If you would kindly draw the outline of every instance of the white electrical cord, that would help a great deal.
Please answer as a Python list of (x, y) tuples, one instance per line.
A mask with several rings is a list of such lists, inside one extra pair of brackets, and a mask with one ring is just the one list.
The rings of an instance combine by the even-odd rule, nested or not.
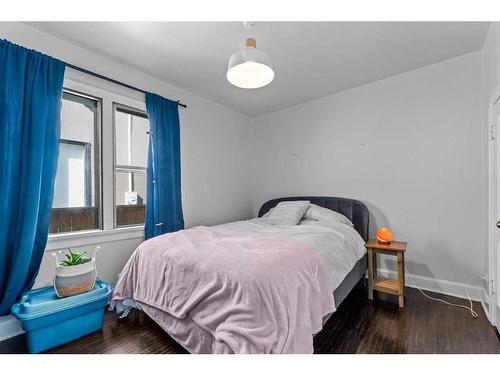
[[(468, 287), (471, 281), (475, 278), (477, 277), (473, 276), (467, 282), (465, 287), (468, 299), (469, 299), (470, 306), (455, 304), (439, 298), (435, 298), (428, 295), (423, 291), (419, 288), (416, 287), (424, 296), (431, 300), (443, 303), (447, 305), (462, 308), (469, 310), (473, 318), (477, 318), (478, 314), (474, 311), (473, 306), (472, 300), (469, 293)], [(405, 268), (405, 273), (409, 275), (412, 275), (406, 270)]]

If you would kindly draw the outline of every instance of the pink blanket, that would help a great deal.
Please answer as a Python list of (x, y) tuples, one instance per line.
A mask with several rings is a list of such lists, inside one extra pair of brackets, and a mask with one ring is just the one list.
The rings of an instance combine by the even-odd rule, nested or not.
[(332, 291), (329, 289), (324, 265), (319, 255), (306, 245), (279, 237), (248, 235), (206, 227), (196, 227), (150, 239), (141, 244), (135, 251), (121, 273), (112, 297), (112, 307), (117, 300), (132, 299), (168, 333), (189, 351), (193, 353), (313, 353), (313, 335), (321, 329), (323, 320), (335, 310)]

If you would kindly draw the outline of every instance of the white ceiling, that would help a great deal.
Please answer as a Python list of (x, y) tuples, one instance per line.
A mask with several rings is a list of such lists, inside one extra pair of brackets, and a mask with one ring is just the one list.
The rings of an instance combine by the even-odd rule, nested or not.
[(254, 33), (259, 47), (271, 55), (274, 62), (276, 78), (268, 87), (254, 90), (238, 89), (229, 84), (225, 77), (228, 57), (240, 46), (245, 35), (242, 22), (162, 22), (156, 23), (122, 22), (37, 22), (28, 24), (39, 29), (75, 42), (104, 54), (175, 85), (193, 92), (251, 116), (257, 116), (348, 89), (481, 49), (489, 24), (478, 22), (283, 22), (261, 22), (256, 24)]

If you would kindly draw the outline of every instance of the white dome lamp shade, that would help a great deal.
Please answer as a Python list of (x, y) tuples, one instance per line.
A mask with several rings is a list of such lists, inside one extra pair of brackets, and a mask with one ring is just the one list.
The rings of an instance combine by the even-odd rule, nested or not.
[(263, 51), (256, 48), (256, 40), (253, 38), (247, 38), (245, 41), (245, 48), (234, 53), (229, 59), (227, 73), (227, 78), (230, 83), (237, 87), (245, 89), (254, 89), (264, 87), (273, 81), (275, 75), (271, 58)]

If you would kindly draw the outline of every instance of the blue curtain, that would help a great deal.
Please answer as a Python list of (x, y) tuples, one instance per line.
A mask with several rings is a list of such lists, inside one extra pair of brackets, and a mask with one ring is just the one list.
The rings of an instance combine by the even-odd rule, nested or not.
[(179, 230), (184, 228), (184, 224), (181, 201), (180, 164), (180, 132), (178, 108), (178, 104), (155, 94), (146, 93), (146, 104), (150, 127), (150, 137), (148, 157), (146, 217), (145, 222), (145, 238), (148, 239), (162, 234)]
[(4, 40), (0, 40), (0, 230), (0, 316), (9, 313), (11, 307), (24, 291), (32, 287), (40, 265), (47, 239), (52, 205), (54, 181), (57, 167), (58, 147), (60, 132), (60, 113), (63, 79), (65, 67), (64, 63), (45, 55), (13, 44)]

